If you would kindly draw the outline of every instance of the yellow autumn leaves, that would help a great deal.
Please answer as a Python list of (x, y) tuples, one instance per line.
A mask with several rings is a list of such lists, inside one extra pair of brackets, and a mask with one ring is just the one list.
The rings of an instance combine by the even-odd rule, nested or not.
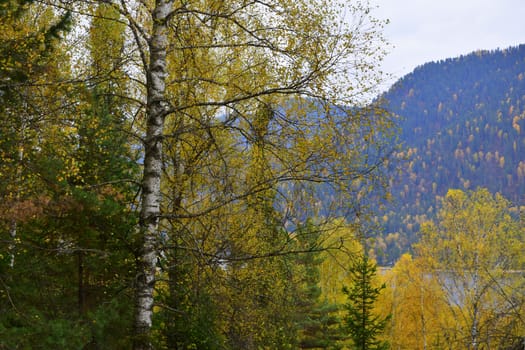
[(415, 246), (416, 257), (405, 254), (385, 276), (389, 288), (385, 294), (382, 308), (392, 313), (392, 324), (386, 335), (394, 349), (430, 349), (435, 348), (458, 349), (478, 349), (501, 348), (515, 344), (525, 329), (525, 324), (522, 317), (525, 306), (524, 261), (522, 254), (524, 247), (524, 232), (519, 220), (510, 209), (510, 203), (498, 194), (493, 195), (483, 188), (469, 193), (459, 190), (450, 190), (444, 199), (437, 223), (428, 223), (422, 226), (420, 243)]

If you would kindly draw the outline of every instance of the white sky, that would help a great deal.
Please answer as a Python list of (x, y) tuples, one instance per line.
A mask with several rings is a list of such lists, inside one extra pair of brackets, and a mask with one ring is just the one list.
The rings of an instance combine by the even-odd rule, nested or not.
[(466, 54), (479, 49), (494, 49), (525, 44), (525, 0), (370, 0), (371, 6), (379, 6), (372, 14), (381, 19), (390, 19), (390, 23), (386, 27), (384, 33), (388, 41), (394, 46), (385, 60), (382, 69), (394, 76), (394, 81), (413, 70), (417, 66), (428, 62)]

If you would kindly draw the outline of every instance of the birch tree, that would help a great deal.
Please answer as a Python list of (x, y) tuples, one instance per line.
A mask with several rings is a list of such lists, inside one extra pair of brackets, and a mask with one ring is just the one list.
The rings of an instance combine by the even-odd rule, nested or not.
[[(305, 183), (327, 183), (339, 190), (351, 190), (356, 181), (375, 183), (384, 155), (390, 122), (384, 115), (358, 109), (373, 92), (381, 77), (375, 67), (385, 52), (380, 31), (383, 24), (372, 17), (368, 6), (340, 1), (220, 1), (214, 0), (190, 2), (170, 0), (136, 1), (49, 2), (58, 7), (76, 6), (72, 10), (79, 16), (87, 13), (86, 6), (98, 3), (113, 7), (120, 15), (115, 20), (126, 24), (128, 36), (126, 40), (127, 69), (130, 85), (126, 98), (143, 151), (143, 173), (141, 181), (140, 217), (136, 235), (137, 275), (135, 283), (135, 349), (151, 349), (150, 341), (158, 259), (167, 245), (161, 244), (159, 228), (171, 220), (185, 225), (184, 221), (218, 213), (219, 209), (246, 199), (248, 195), (270, 188), (281, 189), (278, 200), (285, 220), (293, 219), (289, 213), (297, 212), (291, 196), (301, 192), (306, 200), (316, 196), (316, 190), (309, 190)], [(201, 160), (212, 150), (221, 157), (220, 162), (213, 164), (175, 157), (177, 165), (199, 164), (200, 169), (171, 171), (171, 186), (196, 183), (180, 177), (209, 174), (216, 186), (200, 192), (177, 187), (178, 202), (172, 202), (162, 183), (167, 164), (164, 150), (170, 147), (177, 152), (190, 135), (200, 135), (209, 149), (198, 155)], [(253, 126), (251, 116), (261, 102), (280, 107), (267, 126), (270, 131), (265, 155), (272, 166), (271, 178), (256, 184), (246, 181), (246, 164), (238, 163), (250, 150), (250, 132)], [(180, 232), (171, 232), (168, 239), (175, 243)], [(221, 144), (219, 134), (228, 135)], [(334, 200), (337, 205), (346, 201)]]
[(432, 272), (438, 280), (452, 312), (458, 321), (453, 337), (458, 347), (476, 350), (511, 341), (516, 337), (510, 332), (506, 332), (507, 326), (512, 319), (518, 323), (523, 321), (518, 311), (521, 307), (523, 288), (519, 271), (522, 267), (523, 232), (518, 223), (509, 213), (509, 202), (499, 194), (493, 195), (484, 189), (466, 193), (460, 190), (450, 190), (444, 198), (438, 224), (430, 223), (423, 226), (421, 243), (417, 247), (418, 254), (426, 260), (425, 268)]
[(413, 258), (408, 254), (404, 254), (392, 269), (386, 273), (384, 279), (387, 287), (378, 304), (385, 310), (390, 310), (391, 316), (385, 333), (392, 349), (403, 349), (407, 348), (424, 350), (439, 347), (446, 348), (446, 344), (450, 343), (448, 339), (447, 329), (453, 328), (453, 315), (448, 307), (448, 302), (435, 277), (423, 269), (424, 264)]

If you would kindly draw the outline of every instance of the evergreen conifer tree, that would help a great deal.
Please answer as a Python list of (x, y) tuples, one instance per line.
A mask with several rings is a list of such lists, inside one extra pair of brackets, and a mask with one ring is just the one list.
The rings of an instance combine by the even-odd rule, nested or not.
[(382, 290), (386, 287), (384, 284), (378, 287), (374, 286), (375, 279), (377, 268), (376, 264), (370, 261), (366, 254), (357, 260), (350, 270), (351, 278), (354, 284), (350, 287), (344, 287), (343, 292), (348, 296), (348, 301), (345, 306), (346, 315), (344, 321), (344, 327), (348, 333), (353, 343), (353, 349), (358, 350), (385, 350), (389, 348), (389, 344), (379, 339), (386, 326), (390, 316), (385, 317), (377, 314), (374, 309), (374, 305), (378, 298)]
[(298, 232), (297, 238), (301, 249), (306, 251), (311, 250), (311, 252), (302, 254), (298, 259), (298, 268), (301, 272), (302, 276), (301, 286), (296, 301), (298, 311), (297, 320), (299, 332), (299, 348), (304, 349), (338, 349), (336, 342), (342, 338), (340, 326), (341, 319), (336, 315), (339, 309), (339, 305), (330, 302), (322, 297), (322, 290), (319, 285), (320, 279), (320, 273), (319, 266), (323, 261), (319, 250), (319, 242), (320, 230), (309, 219), (304, 226)]

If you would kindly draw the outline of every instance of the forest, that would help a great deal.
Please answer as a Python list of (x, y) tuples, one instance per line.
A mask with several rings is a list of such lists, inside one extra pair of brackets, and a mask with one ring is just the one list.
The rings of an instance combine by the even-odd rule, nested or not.
[(493, 193), (500, 193), (512, 202), (514, 216), (519, 217), (525, 210), (525, 138), (521, 131), (525, 129), (525, 79), (525, 45), (490, 51), (480, 51), (454, 58), (424, 64), (398, 81), (382, 96), (389, 111), (399, 116), (399, 140), (404, 146), (392, 157), (404, 163), (399, 167), (399, 172), (390, 176), (389, 183), (392, 200), (385, 208), (381, 207), (375, 220), (385, 229), (378, 241), (378, 261), (384, 265), (391, 265), (417, 241), (421, 224), (429, 220), (435, 220), (442, 199), (450, 188), (474, 190), (480, 187), (487, 188)]
[[(378, 67), (390, 48), (381, 31), (387, 22), (376, 19), (367, 3), (339, 0), (123, 1), (109, 0), (0, 0), (0, 349), (206, 349), (215, 350), (306, 349), (487, 349), (522, 350), (525, 340), (524, 228), (521, 198), (525, 168), (523, 155), (522, 80), (525, 70), (525, 47), (478, 53), (420, 67), (376, 99), (383, 76)], [(491, 184), (468, 177), (482, 172)], [(436, 170), (430, 178), (419, 169)]]

